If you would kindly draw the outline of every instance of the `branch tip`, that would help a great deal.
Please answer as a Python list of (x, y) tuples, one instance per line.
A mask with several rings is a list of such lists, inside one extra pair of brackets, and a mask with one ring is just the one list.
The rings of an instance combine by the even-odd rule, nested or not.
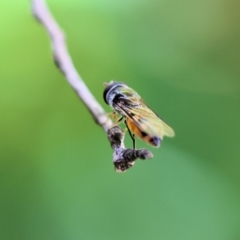
[(124, 132), (118, 127), (113, 127), (108, 130), (108, 138), (111, 144), (113, 151), (114, 151), (113, 156), (113, 162), (115, 169), (116, 172), (124, 172), (128, 169), (134, 165), (136, 160), (139, 159), (143, 160), (148, 159), (153, 157), (152, 153), (145, 149), (130, 149), (132, 148), (126, 149), (125, 150), (123, 142), (124, 136)]

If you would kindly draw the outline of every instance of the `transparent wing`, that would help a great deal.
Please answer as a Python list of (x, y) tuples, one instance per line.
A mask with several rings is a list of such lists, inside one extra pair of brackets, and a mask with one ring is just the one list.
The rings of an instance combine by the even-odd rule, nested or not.
[(173, 129), (169, 126), (155, 113), (147, 106), (141, 101), (139, 101), (137, 105), (126, 104), (119, 106), (140, 130), (150, 135), (151, 136), (156, 136), (161, 138), (159, 139), (163, 139), (164, 136), (173, 137), (175, 134)]

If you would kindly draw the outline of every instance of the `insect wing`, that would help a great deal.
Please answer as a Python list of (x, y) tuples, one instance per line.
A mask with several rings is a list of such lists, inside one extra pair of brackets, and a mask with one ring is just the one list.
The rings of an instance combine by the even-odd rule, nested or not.
[(131, 105), (122, 105), (123, 110), (125, 111), (128, 116), (139, 129), (147, 134), (151, 136), (155, 136), (160, 137), (161, 140), (165, 136), (172, 137), (175, 135), (173, 129), (169, 126), (161, 119), (148, 107), (141, 101), (138, 106), (131, 107)]
[(124, 97), (124, 101), (126, 105), (130, 106), (138, 104), (141, 99), (141, 98), (137, 93), (137, 92), (132, 89), (128, 87), (119, 87), (118, 89), (119, 93), (121, 93)]
[(175, 135), (173, 129), (169, 126), (155, 113), (147, 106), (145, 104), (142, 100), (140, 96), (133, 89), (126, 87), (121, 87), (117, 90), (122, 94), (123, 97), (122, 97), (117, 101), (115, 103), (126, 115), (139, 129), (141, 131), (153, 137), (154, 136), (158, 137), (162, 140), (164, 136), (172, 137)]

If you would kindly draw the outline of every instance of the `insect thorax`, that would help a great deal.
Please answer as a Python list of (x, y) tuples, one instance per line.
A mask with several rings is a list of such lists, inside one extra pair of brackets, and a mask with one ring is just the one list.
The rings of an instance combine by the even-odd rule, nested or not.
[[(139, 101), (135, 101), (139, 99), (141, 99), (140, 98), (137, 93), (128, 87), (127, 85), (119, 83), (117, 83), (114, 85), (109, 89), (105, 93), (105, 100), (111, 107), (113, 109), (124, 117), (128, 116), (127, 115), (126, 111), (124, 111), (124, 109), (128, 109), (136, 107), (138, 104), (139, 106)], [(133, 100), (134, 98), (134, 102)]]
[(123, 100), (126, 97), (118, 90), (117, 86), (116, 88), (111, 90), (107, 95), (107, 99), (108, 103), (112, 108), (116, 110), (119, 109), (120, 111), (120, 108), (116, 105), (122, 104)]
[(122, 110), (122, 108), (117, 105), (116, 105), (114, 102), (112, 107), (116, 112), (124, 117), (126, 117), (126, 113)]

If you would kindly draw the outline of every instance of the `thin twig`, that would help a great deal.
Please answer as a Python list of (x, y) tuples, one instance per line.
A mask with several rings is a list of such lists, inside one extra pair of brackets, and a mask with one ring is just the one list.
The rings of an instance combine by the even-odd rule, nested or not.
[(124, 135), (121, 129), (117, 127), (111, 129), (112, 122), (107, 116), (100, 104), (99, 104), (86, 86), (82, 79), (75, 68), (71, 58), (68, 52), (63, 33), (56, 21), (49, 10), (44, 0), (31, 0), (31, 7), (32, 13), (37, 20), (43, 25), (49, 35), (52, 49), (52, 53), (54, 61), (56, 65), (63, 74), (69, 84), (77, 94), (82, 101), (85, 105), (91, 114), (96, 123), (103, 128), (107, 135), (112, 147), (113, 151), (113, 162), (115, 166), (115, 170), (120, 172), (124, 171), (133, 165), (135, 160), (138, 158), (142, 159), (151, 158), (152, 154), (146, 150), (141, 150), (125, 149), (123, 142)]

